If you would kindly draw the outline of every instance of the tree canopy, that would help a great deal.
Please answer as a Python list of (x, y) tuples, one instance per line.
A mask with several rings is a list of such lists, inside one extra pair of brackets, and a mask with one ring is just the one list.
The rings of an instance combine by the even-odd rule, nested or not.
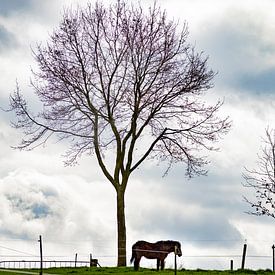
[(275, 129), (266, 129), (265, 137), (263, 140), (264, 145), (261, 152), (258, 156), (257, 167), (253, 169), (245, 169), (245, 173), (242, 175), (245, 180), (245, 186), (254, 189), (255, 193), (255, 199), (250, 199), (245, 196), (245, 201), (253, 208), (247, 213), (259, 216), (266, 215), (275, 218)]
[[(212, 87), (213, 71), (207, 68), (207, 59), (200, 53), (196, 53), (193, 47), (186, 41), (188, 34), (187, 25), (184, 25), (181, 32), (177, 32), (177, 24), (167, 19), (166, 14), (154, 6), (147, 14), (140, 8), (127, 8), (125, 3), (119, 2), (109, 10), (97, 2), (95, 9), (89, 5), (86, 9), (66, 13), (59, 27), (52, 35), (46, 46), (38, 46), (34, 55), (40, 70), (34, 73), (35, 78), (32, 83), (39, 98), (43, 105), (43, 110), (36, 116), (30, 114), (19, 90), (11, 97), (11, 105), (20, 118), (15, 126), (24, 129), (26, 135), (19, 148), (32, 147), (45, 142), (54, 132), (61, 140), (69, 138), (71, 146), (67, 153), (67, 163), (71, 164), (85, 152), (90, 153), (95, 151), (99, 159), (103, 151), (116, 147), (118, 153), (124, 161), (119, 164), (123, 170), (128, 165), (132, 172), (149, 154), (171, 163), (182, 161), (187, 163), (187, 174), (191, 175), (201, 173), (205, 159), (196, 155), (200, 148), (212, 149), (212, 142), (216, 140), (220, 134), (227, 132), (229, 125), (228, 120), (216, 117), (216, 113), (222, 103), (220, 102), (213, 106), (207, 106), (200, 98), (203, 92)], [(137, 154), (130, 158), (124, 158), (130, 152), (145, 131), (151, 142), (141, 156)]]

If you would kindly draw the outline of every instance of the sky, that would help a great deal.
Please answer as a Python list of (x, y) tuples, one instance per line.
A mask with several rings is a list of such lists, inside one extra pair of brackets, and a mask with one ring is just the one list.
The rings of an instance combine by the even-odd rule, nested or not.
[[(200, 268), (227, 269), (232, 258), (236, 268), (240, 267), (243, 244), (247, 242), (247, 268), (272, 268), (271, 247), (275, 241), (275, 222), (273, 218), (251, 216), (244, 212), (251, 210), (242, 197), (254, 198), (253, 190), (244, 187), (242, 175), (245, 167), (251, 168), (256, 167), (257, 155), (261, 149), (261, 140), (267, 127), (275, 128), (275, 19), (274, 14), (275, 2), (271, 0), (223, 0), (157, 0), (160, 7), (166, 10), (169, 17), (179, 21), (179, 25), (186, 21), (189, 28), (189, 42), (193, 44), (198, 52), (203, 51), (209, 58), (208, 64), (217, 74), (214, 80), (215, 87), (208, 91), (208, 100), (213, 103), (220, 99), (225, 100), (219, 115), (229, 116), (232, 121), (232, 129), (219, 143), (219, 152), (209, 152), (208, 176), (186, 179), (183, 165), (175, 165), (166, 177), (162, 177), (165, 167), (148, 160), (131, 178), (126, 193), (126, 207), (128, 263), (132, 244), (141, 239), (151, 241), (172, 239), (182, 242), (183, 257), (178, 260), (179, 267), (195, 269)], [(0, 258), (10, 258), (16, 256), (23, 259), (39, 255), (38, 236), (43, 235), (45, 259), (74, 257), (75, 252), (84, 260), (91, 252), (102, 265), (116, 265), (116, 232), (115, 191), (103, 176), (94, 158), (84, 156), (76, 167), (64, 167), (62, 154), (66, 151), (66, 144), (50, 141), (46, 146), (30, 151), (18, 151), (11, 148), (20, 141), (21, 133), (10, 127), (13, 114), (0, 111)], [(17, 82), (26, 98), (33, 100), (34, 94), (30, 85), (31, 69), (36, 67), (31, 51), (37, 43), (45, 43), (54, 29), (58, 27), (64, 8), (85, 5), (87, 1), (75, 0), (10, 0), (0, 2), (0, 108), (7, 108), (9, 95), (14, 91)], [(155, 266), (155, 262), (142, 259), (141, 266)], [(154, 2), (150, 0), (140, 0), (141, 6), (147, 7)], [(173, 266), (173, 255), (167, 258), (167, 266)], [(113, 2), (104, 0), (105, 5)]]

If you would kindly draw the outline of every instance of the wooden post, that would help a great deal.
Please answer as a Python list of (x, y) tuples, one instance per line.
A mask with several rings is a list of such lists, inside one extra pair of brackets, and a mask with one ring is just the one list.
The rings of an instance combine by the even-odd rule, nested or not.
[(77, 252), (75, 255), (75, 269), (77, 266)]
[(244, 269), (245, 267), (245, 261), (247, 246), (247, 244), (244, 244), (243, 250), (242, 261), (241, 269)]
[(233, 260), (231, 260), (230, 263), (230, 270), (233, 271)]
[(94, 259), (92, 258), (92, 254), (90, 254), (90, 267), (95, 267), (100, 266), (101, 267), (99, 263), (98, 264), (98, 259)]
[(274, 243), (272, 247), (273, 253), (273, 273), (275, 270), (275, 247)]
[(40, 273), (38, 274), (42, 275), (43, 273), (43, 261), (42, 246), (42, 238), (40, 234), (39, 236), (39, 240), (38, 241), (40, 244)]

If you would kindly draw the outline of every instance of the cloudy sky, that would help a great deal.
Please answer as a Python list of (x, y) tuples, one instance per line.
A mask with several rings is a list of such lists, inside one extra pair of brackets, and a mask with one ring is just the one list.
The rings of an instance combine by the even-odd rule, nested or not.
[[(225, 99), (221, 113), (222, 117), (229, 115), (233, 123), (232, 130), (219, 144), (220, 152), (209, 154), (208, 176), (186, 180), (184, 168), (179, 165), (173, 168), (168, 176), (162, 177), (164, 167), (148, 162), (132, 175), (126, 194), (126, 207), (128, 238), (128, 254), (133, 243), (140, 239), (155, 241), (162, 239), (173, 239), (181, 241), (184, 257), (179, 260), (179, 265), (186, 268), (210, 268), (223, 269), (228, 268), (230, 259), (234, 259), (236, 268), (240, 266), (240, 257), (232, 257), (241, 255), (244, 242), (248, 244), (248, 256), (269, 256), (272, 252), (271, 247), (274, 242), (275, 220), (270, 218), (250, 216), (244, 213), (250, 209), (243, 200), (243, 196), (253, 197), (253, 192), (242, 186), (242, 174), (244, 166), (251, 168), (255, 166), (257, 155), (260, 151), (261, 139), (267, 126), (275, 128), (275, 18), (273, 13), (275, 6), (274, 0), (223, 0), (159, 0), (158, 4), (167, 11), (169, 17), (189, 24), (189, 41), (196, 45), (196, 49), (209, 55), (209, 65), (218, 73), (215, 79), (215, 86), (209, 93), (209, 100)], [(116, 261), (116, 237), (115, 192), (102, 175), (94, 159), (85, 156), (76, 167), (64, 167), (62, 155), (66, 149), (66, 144), (51, 142), (45, 147), (28, 152), (13, 151), (10, 147), (19, 143), (20, 133), (10, 127), (11, 115), (0, 111), (0, 256), (17, 256), (21, 258), (38, 254), (38, 236), (43, 235), (45, 256), (73, 257), (76, 252), (85, 260), (90, 252), (104, 265), (114, 265)], [(35, 67), (30, 49), (38, 43), (46, 41), (54, 28), (58, 26), (64, 7), (84, 5), (86, 1), (76, 0), (10, 0), (0, 2), (0, 107), (7, 108), (9, 94), (13, 92), (17, 81), (26, 97), (33, 98), (33, 92), (30, 87), (31, 67)], [(247, 258), (247, 268), (272, 268), (271, 257)], [(148, 6), (153, 1), (141, 0), (141, 5)], [(142, 261), (143, 265), (154, 266), (153, 261)], [(167, 262), (172, 266), (172, 255)]]

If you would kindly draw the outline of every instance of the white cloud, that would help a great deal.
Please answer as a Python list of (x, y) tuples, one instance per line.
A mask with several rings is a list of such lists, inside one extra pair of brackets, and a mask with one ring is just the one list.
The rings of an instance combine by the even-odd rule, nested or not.
[[(28, 241), (36, 239), (41, 234), (47, 246), (46, 253), (56, 255), (66, 255), (78, 249), (82, 254), (87, 253), (87, 255), (92, 252), (99, 255), (105, 252), (114, 256), (114, 251), (112, 251), (112, 245), (107, 244), (106, 245), (104, 240), (111, 240), (110, 244), (115, 241), (114, 236), (115, 232), (114, 223), (115, 212), (113, 214), (114, 197), (110, 186), (108, 186), (101, 182), (95, 182), (91, 183), (78, 176), (70, 174), (64, 175), (46, 175), (35, 170), (31, 169), (19, 169), (2, 178), (0, 182), (0, 201), (1, 205), (0, 210), (0, 227), (1, 239), (19, 239)], [(74, 245), (67, 247), (64, 244), (71, 241)]]

